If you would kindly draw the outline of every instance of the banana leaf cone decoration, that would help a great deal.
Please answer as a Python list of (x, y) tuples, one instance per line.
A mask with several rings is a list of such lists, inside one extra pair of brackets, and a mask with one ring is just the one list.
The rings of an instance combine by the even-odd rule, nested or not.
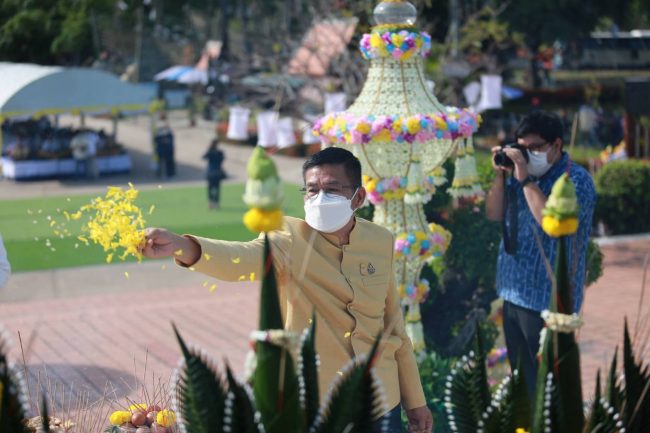
[(582, 324), (580, 317), (573, 310), (574, 304), (567, 255), (567, 237), (575, 233), (577, 229), (577, 218), (578, 206), (575, 187), (567, 174), (563, 174), (554, 184), (543, 213), (543, 229), (550, 236), (558, 238), (554, 281), (549, 309), (541, 312), (547, 326), (542, 332), (536, 393), (535, 413), (532, 432), (537, 433), (547, 432), (570, 433), (583, 431), (585, 421), (583, 406), (579, 348), (575, 338), (575, 332)]

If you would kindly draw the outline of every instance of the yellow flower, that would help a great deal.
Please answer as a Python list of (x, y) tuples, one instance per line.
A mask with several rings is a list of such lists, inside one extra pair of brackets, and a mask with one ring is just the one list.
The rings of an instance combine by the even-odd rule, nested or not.
[(156, 423), (164, 427), (169, 427), (173, 426), (176, 422), (176, 416), (174, 412), (167, 409), (165, 409), (158, 412), (156, 418)]
[(376, 48), (384, 47), (384, 43), (380, 35), (374, 32), (371, 36), (370, 43), (371, 47)]
[(132, 415), (130, 411), (116, 411), (111, 414), (109, 418), (109, 423), (110, 421), (111, 425), (118, 426), (128, 422), (131, 420)]
[(360, 133), (366, 135), (370, 133), (371, 129), (371, 125), (367, 122), (362, 121), (357, 124), (355, 129)]
[(279, 229), (282, 227), (282, 219), (283, 215), (281, 209), (264, 210), (257, 208), (251, 208), (244, 216), (243, 221), (245, 225), (250, 231), (257, 232), (267, 232)]
[(149, 406), (145, 403), (137, 403), (129, 406), (129, 410), (132, 412), (137, 411), (146, 411), (148, 407)]
[(550, 236), (554, 237), (558, 237), (572, 234), (576, 232), (578, 226), (578, 222), (577, 218), (569, 218), (562, 220), (560, 220), (552, 216), (544, 216), (542, 222), (542, 227), (544, 231)]
[(443, 119), (440, 117), (435, 117), (435, 122), (436, 128), (442, 131), (446, 131), (448, 126), (444, 119)]
[(404, 41), (404, 37), (401, 35), (397, 33), (393, 33), (391, 36), (391, 40), (395, 46), (399, 48), (402, 44)]
[(402, 132), (402, 124), (403, 120), (400, 118), (399, 118), (395, 120), (393, 124), (393, 129), (394, 131), (399, 133)]
[(421, 127), (419, 119), (416, 118), (416, 117), (412, 117), (408, 119), (406, 123), (407, 125), (408, 132), (413, 135), (418, 133), (420, 131)]

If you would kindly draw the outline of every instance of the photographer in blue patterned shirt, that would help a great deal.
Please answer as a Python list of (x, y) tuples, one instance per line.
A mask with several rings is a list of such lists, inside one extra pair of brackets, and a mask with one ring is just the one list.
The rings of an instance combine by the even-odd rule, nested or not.
[[(530, 114), (521, 120), (516, 133), (517, 143), (492, 148), (493, 164), (497, 174), (486, 200), (486, 212), (489, 219), (502, 222), (503, 236), (498, 256), (496, 285), (500, 297), (504, 299), (503, 316), (504, 331), (510, 364), (514, 370), (519, 360), (532, 398), (535, 389), (539, 335), (544, 323), (539, 313), (550, 306), (551, 278), (549, 274), (554, 265), (558, 239), (551, 238), (541, 230), (542, 212), (555, 181), (567, 170), (576, 188), (579, 207), (579, 227), (576, 234), (567, 239), (569, 255), (569, 270), (573, 287), (574, 312), (579, 312), (582, 303), (586, 254), (592, 223), (592, 218), (596, 197), (594, 185), (590, 175), (585, 169), (571, 161), (567, 153), (563, 151), (563, 128), (560, 118), (554, 114), (538, 111)], [(550, 268), (545, 265), (547, 258)]]

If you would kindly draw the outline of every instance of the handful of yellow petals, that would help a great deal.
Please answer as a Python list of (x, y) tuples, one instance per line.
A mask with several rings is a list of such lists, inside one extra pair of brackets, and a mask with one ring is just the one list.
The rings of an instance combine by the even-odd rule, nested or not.
[(145, 223), (142, 212), (135, 202), (138, 196), (138, 192), (130, 182), (129, 188), (124, 190), (120, 187), (109, 187), (105, 197), (96, 197), (90, 204), (82, 206), (77, 213), (70, 215), (70, 219), (80, 219), (84, 213), (89, 214), (89, 219), (82, 227), (82, 232), (87, 234), (87, 238), (82, 235), (78, 238), (86, 244), (89, 240), (102, 246), (107, 255), (106, 261), (110, 264), (115, 254), (119, 254), (119, 259), (124, 260), (130, 255), (134, 256), (140, 261), (142, 257), (139, 248), (145, 241), (144, 229)]

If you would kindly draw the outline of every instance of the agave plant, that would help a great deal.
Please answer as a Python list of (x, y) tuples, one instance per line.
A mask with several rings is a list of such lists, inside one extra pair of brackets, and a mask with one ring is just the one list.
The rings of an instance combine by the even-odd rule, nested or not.
[[(368, 355), (352, 360), (333, 383), (324, 402), (319, 402), (318, 375), (318, 358), (315, 349), (315, 318), (300, 338), (283, 330), (271, 249), (267, 237), (265, 237), (259, 325), (255, 344), (256, 366), (250, 383), (242, 383), (236, 379), (227, 364), (224, 374), (203, 350), (187, 345), (178, 331), (174, 328), (183, 356), (175, 375), (174, 404), (180, 429), (185, 433), (219, 433), (226, 432), (251, 433), (375, 433), (375, 419), (385, 412), (381, 386), (373, 371), (374, 360), (379, 348), (380, 337)], [(294, 364), (294, 350), (298, 364)]]
[(4, 335), (0, 327), (0, 433), (18, 433), (25, 432), (25, 426), (23, 422), (25, 417), (27, 404), (24, 381), (19, 370), (10, 365), (6, 353), (8, 349), (8, 339)]

